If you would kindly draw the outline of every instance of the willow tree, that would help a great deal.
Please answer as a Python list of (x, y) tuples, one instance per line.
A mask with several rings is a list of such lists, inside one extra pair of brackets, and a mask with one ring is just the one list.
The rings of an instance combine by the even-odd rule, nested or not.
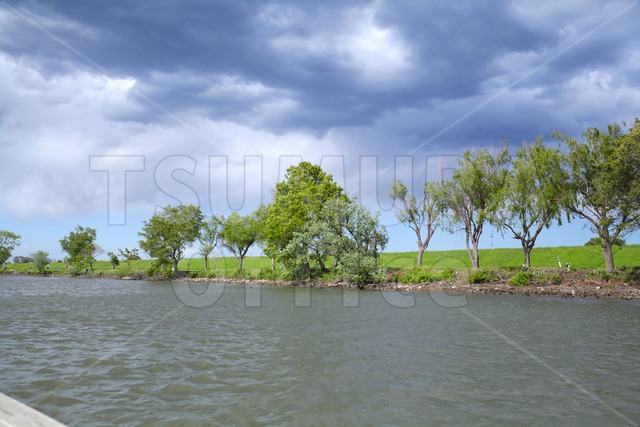
[(500, 207), (496, 210), (493, 220), (498, 229), (510, 231), (514, 239), (521, 241), (524, 254), (524, 267), (529, 268), (531, 264), (531, 253), (537, 238), (544, 228), (549, 228), (554, 220), (561, 224), (564, 202), (568, 194), (567, 186), (568, 176), (562, 167), (563, 157), (559, 150), (545, 147), (540, 136), (533, 144), (526, 144), (518, 150), (512, 167), (508, 173), (506, 184), (503, 188)]
[(624, 133), (622, 126), (617, 124), (610, 124), (605, 132), (593, 127), (583, 133), (584, 142), (579, 142), (556, 131), (553, 136), (567, 144), (568, 150), (566, 165), (570, 178), (570, 193), (573, 197), (569, 200), (568, 208), (571, 213), (587, 221), (592, 231), (600, 237), (601, 247), (607, 271), (611, 273), (615, 269), (612, 247), (616, 240), (640, 229), (640, 122), (637, 118), (629, 133)]
[(209, 257), (214, 250), (218, 243), (218, 240), (220, 236), (221, 224), (219, 218), (213, 216), (207, 221), (203, 221), (201, 230), (198, 239), (200, 255), (203, 257), (204, 263), (204, 270), (208, 270), (209, 266)]
[(395, 212), (396, 218), (403, 224), (407, 225), (416, 234), (418, 251), (417, 258), (417, 265), (422, 267), (423, 259), (423, 255), (429, 244), (437, 228), (442, 212), (442, 205), (438, 196), (437, 186), (432, 183), (426, 182), (423, 191), (422, 196), (419, 200), (413, 195), (409, 193), (407, 187), (399, 180), (395, 180), (390, 189), (390, 196), (394, 202), (399, 202), (400, 205), (396, 207)]
[(451, 231), (464, 230), (465, 234), (465, 245), (473, 267), (477, 269), (480, 264), (478, 246), (485, 225), (500, 205), (507, 174), (505, 167), (509, 160), (509, 155), (506, 147), (493, 153), (486, 149), (481, 150), (465, 151), (462, 157), (458, 159), (459, 166), (453, 173), (452, 180), (441, 184), (441, 196), (448, 209)]

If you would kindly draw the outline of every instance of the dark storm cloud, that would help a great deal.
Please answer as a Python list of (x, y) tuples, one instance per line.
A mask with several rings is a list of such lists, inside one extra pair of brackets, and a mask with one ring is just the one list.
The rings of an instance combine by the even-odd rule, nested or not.
[[(16, 3), (16, 7), (37, 16), (67, 21), (50, 29), (115, 75), (134, 78), (160, 102), (180, 110), (190, 105), (206, 111), (214, 118), (234, 117), (244, 108), (251, 108), (253, 100), (222, 107), (201, 96), (207, 89), (207, 79), (222, 74), (237, 75), (248, 81), (256, 81), (276, 89), (287, 89), (299, 105), (291, 115), (271, 125), (277, 128), (297, 127), (323, 130), (335, 126), (369, 124), (386, 109), (418, 105), (431, 98), (461, 98), (477, 94), (483, 81), (497, 72), (492, 60), (502, 52), (533, 49), (545, 43), (544, 38), (525, 29), (509, 15), (508, 5), (472, 2), (465, 8), (458, 6), (429, 6), (421, 2), (402, 2), (380, 3), (379, 9), (373, 9), (373, 23), (395, 31), (407, 44), (413, 66), (411, 77), (399, 74), (397, 84), (385, 90), (386, 81), (377, 85), (374, 69), (367, 85), (358, 85), (358, 63), (345, 64), (337, 51), (356, 38), (335, 38), (366, 16), (345, 11), (377, 7), (378, 3), (362, 2), (280, 3), (231, 1), (166, 3), (158, 2), (51, 2), (41, 3)], [(36, 56), (54, 72), (62, 72), (57, 62), (47, 63), (47, 57), (76, 60), (72, 53), (27, 25), (21, 25), (16, 35), (23, 42), (8, 43), (7, 50)], [(327, 42), (326, 50), (299, 55), (300, 52), (273, 49), (274, 42), (293, 38), (302, 43)], [(185, 71), (198, 75), (199, 79), (165, 85), (160, 81), (154, 81), (153, 73), (159, 70), (185, 76)], [(345, 59), (354, 62), (368, 57)]]
[[(586, 34), (628, 4), (624, 2), (581, 2), (573, 4), (526, 2), (465, 1), (461, 2), (389, 1), (268, 2), (235, 0), (172, 2), (144, 1), (51, 1), (41, 2), (11, 2), (8, 11), (17, 10), (85, 54), (116, 77), (136, 79), (136, 88), (170, 111), (201, 115), (212, 120), (227, 120), (278, 132), (299, 128), (319, 135), (335, 127), (373, 126), (399, 111), (423, 111), (422, 119), (415, 113), (410, 132), (396, 127), (398, 134), (412, 133), (413, 139), (428, 138), (506, 87), (519, 82), (510, 89), (531, 88), (536, 92), (490, 102), (478, 116), (479, 123), (460, 124), (458, 132), (474, 130), (470, 137), (483, 141), (484, 129), (504, 125), (503, 134), (516, 135), (535, 126), (529, 122), (549, 118), (548, 108), (557, 108), (563, 101), (557, 95), (567, 93), (566, 83), (594, 67), (612, 71), (627, 84), (638, 85), (637, 66), (615, 68), (639, 48), (633, 34), (640, 9), (635, 7), (521, 81), (517, 81), (564, 46)], [(44, 74), (64, 74), (71, 62), (92, 72), (99, 71), (22, 19), (12, 21), (11, 38), (0, 42), (2, 49), (12, 55), (28, 57), (39, 64)], [(129, 95), (139, 108), (124, 112), (112, 111), (108, 119), (148, 123), (164, 120), (164, 113), (142, 99)], [(528, 112), (526, 121), (505, 122), (505, 112)], [(516, 103), (503, 109), (500, 103), (509, 101)], [(566, 118), (556, 114), (558, 124)], [(451, 132), (452, 139), (462, 139)]]

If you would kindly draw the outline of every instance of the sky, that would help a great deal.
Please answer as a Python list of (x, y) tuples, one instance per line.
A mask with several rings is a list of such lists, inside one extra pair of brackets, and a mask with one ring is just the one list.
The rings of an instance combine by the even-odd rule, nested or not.
[[(77, 225), (95, 228), (104, 251), (137, 247), (142, 223), (165, 205), (198, 203), (206, 215), (252, 212), (260, 203), (269, 203), (275, 183), (283, 178), (286, 168), (303, 160), (319, 164), (351, 195), (373, 211), (379, 211), (390, 236), (388, 251), (415, 251), (415, 235), (395, 220), (388, 192), (394, 177), (404, 180), (417, 196), (425, 180), (436, 179), (441, 170), (450, 171), (464, 150), (509, 146), (511, 151), (542, 134), (549, 146), (559, 144), (550, 137), (554, 129), (578, 139), (589, 126), (603, 127), (640, 116), (640, 2), (636, 1), (549, 1), (539, 0), (438, 2), (421, 0), (260, 1), (230, 0), (200, 1), (0, 1), (0, 189), (0, 228), (21, 234), (23, 242), (13, 255), (26, 255), (43, 249), (56, 259), (64, 257), (58, 242)], [(593, 235), (581, 219), (542, 232), (537, 246), (582, 245)], [(438, 231), (430, 245), (433, 250), (464, 248), (464, 234)], [(517, 241), (490, 228), (481, 236), (480, 247), (520, 247)], [(640, 243), (640, 232), (627, 237), (628, 243)]]

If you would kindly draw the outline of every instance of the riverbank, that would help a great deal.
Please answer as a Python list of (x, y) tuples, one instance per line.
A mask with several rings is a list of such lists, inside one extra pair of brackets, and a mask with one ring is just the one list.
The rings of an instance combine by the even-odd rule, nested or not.
[(530, 285), (514, 286), (508, 283), (496, 282), (477, 284), (468, 283), (461, 279), (441, 282), (423, 283), (406, 283), (390, 282), (364, 285), (351, 283), (338, 280), (322, 280), (301, 282), (280, 280), (227, 278), (182, 278), (177, 281), (194, 282), (229, 283), (237, 285), (253, 285), (277, 287), (300, 287), (323, 288), (352, 289), (371, 291), (424, 292), (444, 292), (448, 294), (487, 294), (537, 296), (549, 296), (565, 298), (603, 298), (627, 300), (633, 300), (640, 299), (640, 286), (600, 279), (587, 279), (583, 277), (585, 272), (577, 271), (573, 275), (567, 274), (573, 278), (565, 277), (566, 282), (562, 284)]
[[(444, 270), (426, 269), (417, 271), (428, 272), (432, 279), (415, 283), (406, 283), (407, 272), (390, 272), (383, 283), (363, 284), (352, 283), (339, 279), (300, 281), (291, 281), (278, 278), (236, 277), (219, 276), (205, 277), (190, 277), (186, 271), (183, 277), (171, 279), (161, 275), (150, 277), (140, 271), (130, 275), (122, 276), (100, 274), (67, 275), (59, 273), (49, 275), (60, 277), (107, 278), (119, 280), (175, 281), (225, 283), (240, 285), (255, 285), (277, 287), (306, 287), (411, 292), (444, 292), (448, 294), (475, 294), (479, 293), (504, 295), (551, 296), (566, 298), (603, 298), (629, 300), (640, 299), (639, 269), (635, 268), (607, 273), (600, 270), (580, 269), (569, 270), (557, 268), (537, 268), (524, 272), (518, 269)], [(20, 272), (12, 272), (4, 275), (34, 275)], [(443, 280), (437, 278), (444, 273), (451, 276)]]

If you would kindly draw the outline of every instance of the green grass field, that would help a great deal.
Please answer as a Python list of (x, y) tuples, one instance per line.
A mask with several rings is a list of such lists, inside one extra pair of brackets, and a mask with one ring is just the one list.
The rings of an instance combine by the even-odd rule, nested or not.
[[(531, 254), (531, 267), (558, 267), (558, 256), (564, 266), (568, 261), (572, 268), (605, 269), (605, 264), (600, 247), (592, 246), (577, 246), (573, 247), (552, 247), (534, 248)], [(464, 269), (472, 266), (466, 250), (455, 250), (453, 251), (426, 251), (423, 258), (423, 267)], [(480, 267), (518, 267), (523, 265), (524, 258), (522, 249), (514, 248), (507, 249), (488, 249), (480, 250)], [(614, 260), (616, 267), (629, 267), (640, 266), (640, 245), (629, 245), (624, 247), (614, 246)], [(388, 267), (398, 267), (404, 269), (410, 269), (416, 265), (417, 252), (408, 252), (404, 253), (383, 253), (381, 257), (381, 264)]]
[[(604, 269), (605, 266), (600, 247), (592, 246), (534, 248), (531, 257), (532, 267), (557, 267), (559, 256), (563, 266), (568, 262), (574, 269)], [(466, 250), (454, 250), (452, 251), (426, 251), (423, 260), (423, 267), (465, 269), (472, 267)], [(521, 249), (486, 249), (480, 251), (480, 267), (520, 267), (523, 263), (523, 253)], [(114, 271), (108, 261), (97, 261), (94, 266), (95, 273), (118, 276), (127, 275), (147, 270), (151, 266), (152, 260), (140, 260), (127, 263), (123, 262)], [(406, 252), (402, 253), (382, 253), (380, 260), (382, 266), (404, 270), (411, 270), (416, 264), (417, 252)], [(616, 267), (640, 267), (640, 245), (629, 245), (621, 247), (614, 247), (614, 259)], [(219, 276), (231, 276), (237, 271), (237, 261), (232, 257), (218, 257), (210, 261), (209, 272)], [(266, 257), (247, 257), (244, 261), (244, 269), (246, 273), (255, 277), (262, 269), (269, 269), (272, 261)], [(179, 265), (181, 271), (204, 271), (204, 263), (202, 259), (192, 258), (182, 260)], [(7, 271), (15, 271), (19, 273), (38, 273), (31, 263), (24, 264), (7, 264)], [(56, 274), (68, 274), (64, 263), (55, 262), (50, 264), (49, 272)]]

